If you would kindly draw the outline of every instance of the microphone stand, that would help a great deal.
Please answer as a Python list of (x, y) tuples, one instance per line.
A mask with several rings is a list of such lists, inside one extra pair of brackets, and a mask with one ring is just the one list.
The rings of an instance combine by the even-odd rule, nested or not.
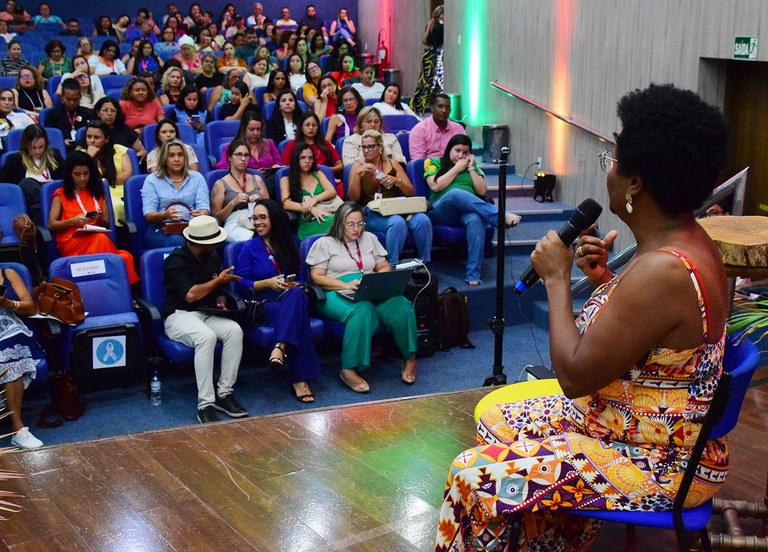
[(485, 379), (483, 386), (505, 385), (507, 381), (502, 362), (504, 328), (505, 324), (503, 303), (505, 266), (504, 249), (505, 244), (506, 194), (506, 176), (510, 147), (503, 146), (501, 150), (501, 157), (499, 163), (498, 198), (497, 252), (496, 283), (496, 309), (495, 314), (489, 321), (489, 325), (494, 335), (494, 362), (492, 375)]

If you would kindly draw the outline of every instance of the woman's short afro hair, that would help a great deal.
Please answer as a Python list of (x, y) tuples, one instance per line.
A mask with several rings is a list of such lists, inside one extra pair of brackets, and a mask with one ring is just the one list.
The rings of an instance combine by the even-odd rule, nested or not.
[(616, 157), (618, 161), (617, 171), (624, 176), (639, 175), (652, 196), (666, 212), (676, 214), (697, 209), (719, 182), (725, 168), (729, 125), (719, 110), (701, 100), (694, 92), (677, 88), (671, 84), (651, 84), (648, 88), (627, 93), (618, 103), (617, 113), (622, 125), (621, 133), (616, 136)]

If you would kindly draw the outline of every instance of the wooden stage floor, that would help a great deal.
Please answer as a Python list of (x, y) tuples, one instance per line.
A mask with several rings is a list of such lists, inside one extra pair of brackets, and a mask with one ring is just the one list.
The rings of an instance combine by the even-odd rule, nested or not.
[[(393, 552), (432, 550), (438, 510), (449, 463), (461, 450), (474, 444), (473, 407), (489, 389), (476, 390), (197, 426), (53, 447), (0, 457), (0, 468), (21, 472), (27, 477), (0, 485), (24, 494), (23, 511), (0, 523), (0, 550), (24, 551), (71, 550), (100, 551), (278, 551), (331, 550)], [(738, 429), (732, 435), (732, 469), (720, 497), (762, 500), (768, 462), (768, 368), (762, 368), (754, 378), (764, 383), (749, 390)], [(670, 533), (646, 530), (637, 532), (638, 545), (665, 551), (674, 548)], [(621, 550), (623, 528), (607, 525), (594, 550)]]

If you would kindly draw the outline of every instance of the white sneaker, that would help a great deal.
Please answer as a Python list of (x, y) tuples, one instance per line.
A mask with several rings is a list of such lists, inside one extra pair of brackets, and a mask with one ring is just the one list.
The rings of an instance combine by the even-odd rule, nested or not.
[(30, 432), (28, 427), (23, 427), (12, 437), (11, 442), (14, 446), (27, 450), (36, 449), (43, 446), (43, 442), (38, 439)]

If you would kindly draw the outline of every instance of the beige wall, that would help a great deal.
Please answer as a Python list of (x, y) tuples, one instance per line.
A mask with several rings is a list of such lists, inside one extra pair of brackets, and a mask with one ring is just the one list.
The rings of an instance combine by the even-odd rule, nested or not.
[[(429, 19), (429, 0), (388, 0), (358, 0), (359, 32), (363, 46), (368, 42), (368, 52), (375, 53), (377, 48), (377, 36), (383, 20), (391, 29), (391, 35), (386, 42), (390, 53), (390, 68), (400, 69), (403, 95), (410, 96), (415, 88), (420, 68), (420, 60), (423, 49), (421, 42), (423, 31)], [(390, 10), (385, 10), (388, 3)]]
[[(759, 60), (768, 62), (768, 2), (761, 0), (531, 0), (446, 0), (446, 91), (462, 93), (462, 112), (467, 114), (468, 102), (464, 73), (472, 64), (485, 63), (484, 79), (480, 86), (480, 122), (510, 124), (512, 159), (520, 173), (539, 156), (543, 157), (543, 169), (558, 175), (557, 198), (574, 205), (589, 196), (607, 206), (603, 174), (599, 171), (596, 154), (611, 147), (583, 132), (547, 116), (544, 112), (493, 90), (487, 84), (491, 79), (609, 136), (617, 129), (615, 106), (621, 95), (636, 87), (645, 87), (651, 82), (669, 82), (701, 92), (708, 100), (722, 106), (723, 76), (718, 64), (701, 58), (731, 59), (734, 35), (759, 37)], [(467, 59), (465, 35), (459, 48), (458, 37), (466, 32), (464, 23), (478, 4), (485, 13), (486, 26), (479, 59)], [(599, 221), (603, 229), (622, 227), (616, 217), (605, 213)], [(629, 245), (628, 232), (623, 232), (619, 246)], [(405, 0), (393, 0), (402, 10), (412, 3)], [(477, 128), (469, 134), (478, 140)]]

